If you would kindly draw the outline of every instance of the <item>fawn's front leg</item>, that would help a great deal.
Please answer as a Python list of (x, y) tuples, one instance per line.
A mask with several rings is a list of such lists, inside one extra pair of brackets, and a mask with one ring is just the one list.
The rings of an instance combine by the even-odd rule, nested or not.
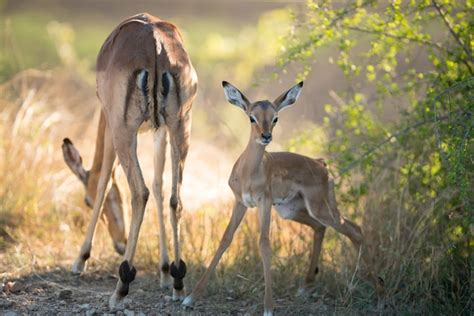
[(214, 271), (222, 256), (227, 249), (230, 245), (233, 239), (234, 234), (236, 230), (240, 224), (246, 212), (247, 208), (240, 202), (236, 201), (232, 212), (232, 216), (228, 225), (221, 240), (218, 248), (210, 264), (190, 295), (185, 298), (183, 302), (183, 306), (192, 307), (196, 299), (200, 298), (203, 294), (209, 280), (210, 276)]

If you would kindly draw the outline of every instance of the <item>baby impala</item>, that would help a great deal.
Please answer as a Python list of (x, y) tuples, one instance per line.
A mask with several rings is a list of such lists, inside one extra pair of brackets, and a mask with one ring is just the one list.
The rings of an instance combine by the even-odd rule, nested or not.
[[(259, 247), (263, 262), (265, 286), (264, 315), (273, 315), (272, 283), (270, 266), (271, 262), (271, 250), (269, 236), (272, 204), (282, 218), (292, 220), (311, 227), (314, 231), (314, 237), (309, 268), (304, 283), (299, 292), (304, 292), (312, 285), (318, 272), (318, 261), (326, 228), (330, 226), (350, 239), (357, 250), (362, 251), (361, 255), (367, 265), (370, 261), (367, 257), (367, 252), (361, 250), (364, 243), (362, 232), (359, 226), (341, 216), (336, 204), (333, 180), (329, 178), (326, 165), (322, 159), (315, 159), (293, 153), (285, 152), (269, 153), (264, 148), (272, 141), (272, 131), (277, 122), (280, 111), (296, 102), (303, 86), (301, 82), (285, 92), (272, 102), (267, 100), (252, 103), (234, 86), (224, 80), (223, 85), (226, 98), (232, 104), (242, 109), (250, 119), (251, 135), (247, 146), (234, 165), (229, 181), (230, 186), (235, 196), (235, 201), (231, 218), (218, 248), (208, 268), (195, 287), (193, 291), (182, 303), (186, 306), (192, 306), (196, 299), (202, 296), (206, 286), (221, 257), (231, 243), (232, 239), (248, 208), (257, 207), (260, 225)], [(379, 297), (383, 295), (383, 281), (375, 276), (373, 269), (368, 268), (368, 275), (374, 283)]]

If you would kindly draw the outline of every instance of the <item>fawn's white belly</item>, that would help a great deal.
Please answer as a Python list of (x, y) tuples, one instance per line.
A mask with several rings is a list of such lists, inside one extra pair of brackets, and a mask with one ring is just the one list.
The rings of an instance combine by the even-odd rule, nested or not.
[(292, 219), (299, 212), (305, 208), (305, 204), (303, 199), (295, 194), (289, 196), (284, 198), (273, 198), (273, 204), (278, 213), (282, 218), (287, 219)]

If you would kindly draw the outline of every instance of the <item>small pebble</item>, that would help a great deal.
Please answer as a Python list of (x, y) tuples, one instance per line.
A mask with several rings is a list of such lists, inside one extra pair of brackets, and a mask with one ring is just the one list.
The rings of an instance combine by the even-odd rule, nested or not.
[(96, 310), (95, 309), (91, 309), (86, 311), (86, 316), (93, 316), (96, 312)]
[(67, 289), (63, 289), (65, 290), (61, 290), (58, 294), (58, 297), (61, 299), (67, 299), (72, 297), (72, 291)]
[(127, 316), (135, 316), (135, 312), (127, 309), (124, 310), (124, 315)]
[(25, 288), (24, 284), (21, 282), (17, 281), (15, 282), (7, 282), (5, 286), (6, 292), (15, 293), (15, 294), (20, 292), (21, 291)]
[(7, 308), (13, 305), (13, 302), (6, 300), (0, 299), (0, 308)]
[(86, 304), (88, 303), (79, 305), (79, 309), (84, 310), (90, 309), (90, 304)]

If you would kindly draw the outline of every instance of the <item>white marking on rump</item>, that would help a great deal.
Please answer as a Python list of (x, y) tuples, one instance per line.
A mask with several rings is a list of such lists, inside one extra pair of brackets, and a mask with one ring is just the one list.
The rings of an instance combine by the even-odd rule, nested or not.
[(159, 32), (157, 28), (153, 28), (153, 35), (155, 43), (156, 50), (156, 54), (159, 55), (161, 54), (162, 46), (162, 44), (160, 40), (156, 40), (160, 38), (160, 36)]
[[(136, 82), (137, 85), (140, 90), (145, 90), (147, 87), (148, 78), (148, 74), (147, 70), (144, 69), (137, 75)], [(145, 80), (146, 78), (146, 82)]]
[[(146, 25), (149, 23), (147, 22), (142, 20), (136, 19), (131, 19), (127, 21), (127, 23), (134, 22), (140, 23)], [(139, 16), (143, 16), (145, 15), (141, 15)]]

